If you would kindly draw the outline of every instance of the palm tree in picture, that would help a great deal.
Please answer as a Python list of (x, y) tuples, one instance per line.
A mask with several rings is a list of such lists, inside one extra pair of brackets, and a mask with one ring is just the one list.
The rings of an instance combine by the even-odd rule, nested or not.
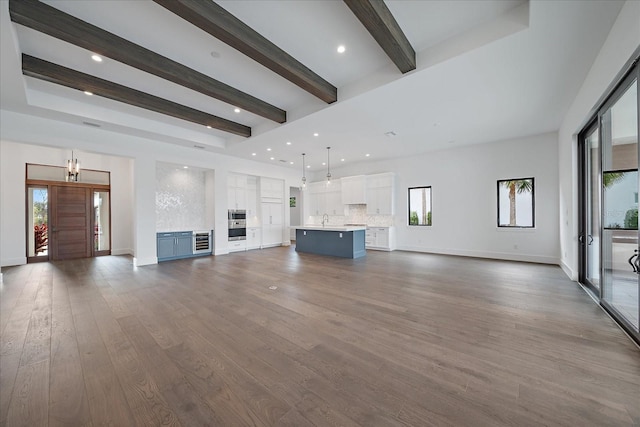
[(522, 179), (520, 180), (512, 180), (502, 181), (502, 185), (509, 190), (509, 205), (510, 209), (509, 222), (509, 226), (516, 226), (516, 193), (519, 194), (529, 192), (531, 192), (533, 187), (533, 181), (530, 179)]

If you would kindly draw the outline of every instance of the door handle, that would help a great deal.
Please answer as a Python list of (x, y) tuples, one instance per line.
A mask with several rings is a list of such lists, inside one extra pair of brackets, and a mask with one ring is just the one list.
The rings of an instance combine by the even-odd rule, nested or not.
[(639, 264), (638, 249), (634, 250), (634, 254), (628, 259), (628, 263), (632, 266), (633, 271), (638, 274), (640, 274), (640, 266)]
[(579, 235), (579, 239), (578, 239), (580, 244), (584, 244), (584, 237), (583, 235)]
[(587, 244), (590, 245), (592, 244), (594, 239), (593, 240), (593, 236), (589, 235), (588, 236), (589, 240)]

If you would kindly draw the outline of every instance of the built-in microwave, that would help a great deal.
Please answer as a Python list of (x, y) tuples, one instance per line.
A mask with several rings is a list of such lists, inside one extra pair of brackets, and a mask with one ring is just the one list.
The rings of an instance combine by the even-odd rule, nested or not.
[(236, 220), (246, 220), (246, 210), (242, 209), (243, 210), (229, 210), (228, 213), (228, 219), (229, 221)]

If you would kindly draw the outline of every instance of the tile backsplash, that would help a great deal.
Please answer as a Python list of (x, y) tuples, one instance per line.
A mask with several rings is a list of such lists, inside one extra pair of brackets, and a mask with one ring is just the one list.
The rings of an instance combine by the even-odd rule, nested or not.
[[(329, 224), (333, 225), (356, 224), (365, 224), (369, 226), (387, 227), (394, 226), (394, 215), (368, 215), (366, 211), (366, 204), (361, 204), (359, 205), (348, 205), (346, 211), (348, 215), (329, 215)], [(311, 225), (315, 224), (317, 225), (322, 223), (322, 216), (309, 216), (305, 223)]]
[(205, 172), (191, 169), (185, 169), (168, 164), (158, 163), (156, 167), (156, 228), (157, 232), (172, 231), (185, 231), (206, 229), (205, 218)]

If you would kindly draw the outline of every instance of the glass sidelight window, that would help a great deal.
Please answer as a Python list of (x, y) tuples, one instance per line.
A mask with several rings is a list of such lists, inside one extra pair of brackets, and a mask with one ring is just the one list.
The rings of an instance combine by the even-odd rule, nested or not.
[(28, 257), (42, 257), (47, 258), (49, 251), (48, 239), (49, 233), (48, 208), (49, 206), (48, 187), (29, 187), (27, 191), (27, 201), (28, 205), (27, 212), (27, 219), (28, 223), (27, 230), (27, 235)]
[(93, 194), (94, 228), (94, 237), (93, 242), (94, 248), (94, 253), (97, 253), (110, 250), (110, 193), (107, 191), (94, 191)]

